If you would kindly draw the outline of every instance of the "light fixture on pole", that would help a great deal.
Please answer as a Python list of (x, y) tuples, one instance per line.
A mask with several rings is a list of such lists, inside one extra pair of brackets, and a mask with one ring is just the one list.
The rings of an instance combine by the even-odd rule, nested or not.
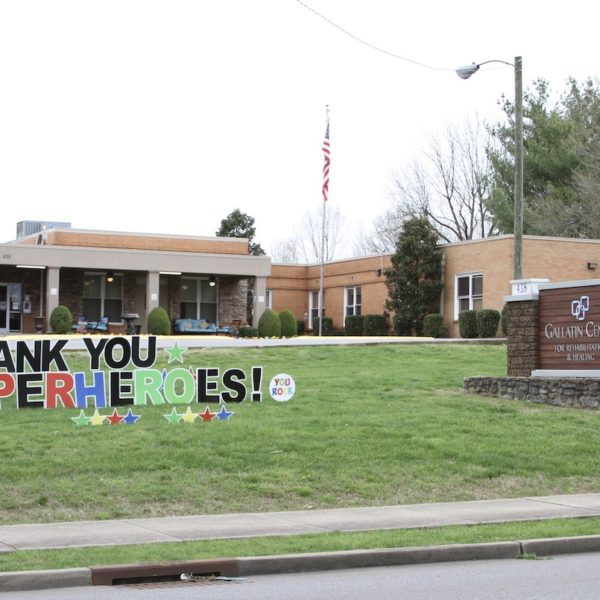
[(491, 63), (500, 63), (514, 67), (515, 81), (515, 155), (514, 178), (514, 280), (522, 279), (523, 216), (523, 101), (522, 78), (522, 57), (517, 56), (514, 63), (498, 60), (491, 60), (480, 63), (463, 66), (456, 69), (457, 75), (463, 79), (468, 79), (483, 65)]

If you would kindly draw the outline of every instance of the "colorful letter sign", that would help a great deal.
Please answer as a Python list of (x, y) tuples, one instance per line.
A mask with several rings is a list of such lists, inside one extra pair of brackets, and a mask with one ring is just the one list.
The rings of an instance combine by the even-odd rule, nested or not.
[[(148, 337), (147, 348), (141, 348), (139, 336), (132, 337), (83, 338), (89, 358), (89, 372), (71, 372), (63, 355), (67, 340), (53, 340), (17, 341), (12, 351), (7, 341), (0, 340), (0, 400), (15, 395), (17, 408), (64, 408), (79, 409), (79, 416), (71, 418), (78, 425), (135, 424), (140, 417), (136, 409), (149, 405), (172, 405), (172, 409), (164, 415), (168, 423), (226, 421), (235, 413), (226, 406), (240, 403), (247, 399), (253, 402), (262, 402), (263, 367), (253, 366), (248, 373), (238, 368), (221, 369), (207, 366), (193, 368), (183, 366), (185, 349), (176, 344), (166, 350), (171, 368), (160, 370), (154, 367), (157, 357), (156, 337)], [(288, 375), (280, 374), (271, 379), (270, 395), (278, 401), (291, 399), (295, 390), (294, 380)], [(206, 405), (206, 409), (195, 412), (191, 407), (198, 404)], [(100, 409), (112, 409), (112, 414), (99, 414)], [(93, 416), (87, 416), (83, 411), (94, 408)]]

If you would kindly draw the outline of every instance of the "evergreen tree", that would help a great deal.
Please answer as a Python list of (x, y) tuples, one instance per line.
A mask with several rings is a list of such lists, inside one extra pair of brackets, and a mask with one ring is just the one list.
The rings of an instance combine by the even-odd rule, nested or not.
[(388, 290), (387, 307), (395, 312), (395, 331), (402, 335), (409, 335), (415, 330), (418, 335), (422, 334), (424, 318), (426, 314), (439, 311), (438, 305), (443, 286), (442, 279), (442, 253), (438, 246), (438, 236), (426, 217), (415, 217), (404, 222), (396, 244), (396, 253), (391, 257), (392, 266), (386, 273), (386, 283)]
[[(587, 190), (598, 188), (598, 173), (595, 169), (596, 161), (589, 158), (600, 154), (600, 90), (591, 79), (581, 84), (569, 79), (567, 91), (555, 102), (551, 101), (549, 83), (541, 79), (534, 82), (533, 90), (528, 90), (524, 95), (524, 234), (555, 235), (571, 237), (598, 237), (600, 229), (595, 218), (591, 218), (590, 211), (596, 216), (598, 212), (597, 201), (588, 201)], [(488, 206), (493, 214), (494, 223), (500, 231), (510, 234), (513, 230), (514, 143), (514, 103), (505, 98), (500, 102), (507, 120), (490, 129), (495, 143), (489, 150), (494, 182), (492, 194)]]
[(253, 242), (256, 233), (256, 229), (254, 225), (255, 219), (246, 213), (242, 213), (239, 209), (235, 209), (224, 219), (221, 222), (220, 228), (216, 232), (216, 236), (225, 237), (247, 238), (249, 241), (249, 254), (254, 255), (262, 255), (266, 254), (259, 244)]
[[(253, 242), (256, 233), (256, 229), (254, 225), (255, 219), (246, 213), (242, 213), (239, 209), (235, 209), (224, 219), (221, 222), (220, 228), (215, 232), (217, 236), (224, 237), (246, 238), (249, 240), (248, 247), (250, 255), (261, 256), (266, 254), (259, 244)], [(254, 278), (248, 278), (248, 284), (246, 313), (247, 323), (253, 323), (253, 311), (254, 297), (253, 286)]]

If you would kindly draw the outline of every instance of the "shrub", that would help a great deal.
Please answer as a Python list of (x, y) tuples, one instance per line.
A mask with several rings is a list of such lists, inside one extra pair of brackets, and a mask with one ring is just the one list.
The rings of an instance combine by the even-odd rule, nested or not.
[(167, 312), (161, 307), (155, 307), (149, 312), (147, 320), (147, 327), (149, 335), (169, 335), (171, 332), (171, 324)]
[(478, 335), (483, 338), (488, 338), (495, 337), (497, 333), (500, 320), (500, 312), (494, 309), (483, 309), (477, 312), (477, 325)]
[(273, 337), (281, 337), (281, 322), (277, 313), (270, 308), (265, 309), (260, 318), (258, 324), (258, 336), (271, 338)]
[[(325, 336), (332, 335), (333, 329), (333, 322), (332, 318), (328, 317), (323, 317), (322, 331), (322, 335)], [(314, 335), (319, 336), (319, 319), (317, 316), (313, 321), (313, 328)]]
[(413, 333), (413, 323), (411, 319), (405, 318), (400, 315), (395, 315), (394, 320), (394, 330), (396, 334), (403, 336), (411, 336)]
[(350, 315), (346, 316), (344, 325), (345, 327), (345, 335), (352, 336), (363, 336), (364, 317), (357, 315)]
[(382, 336), (386, 335), (386, 319), (384, 315), (376, 314), (369, 314), (364, 316), (364, 324), (363, 331), (364, 335), (371, 336)]
[(65, 305), (59, 305), (53, 309), (50, 318), (50, 325), (51, 329), (54, 333), (63, 334), (70, 333), (72, 330), (73, 320), (71, 311)]
[(478, 336), (477, 319), (477, 311), (473, 310), (467, 310), (459, 313), (459, 330), (461, 337), (466, 338), (475, 338)]
[(508, 304), (505, 304), (502, 310), (501, 315), (501, 328), (504, 336), (507, 336), (508, 332)]
[(297, 334), (300, 335), (304, 335), (305, 331), (305, 324), (304, 320), (297, 320)]
[(279, 313), (279, 317), (281, 325), (281, 337), (293, 337), (297, 335), (297, 322), (294, 314), (289, 310), (284, 310)]
[(426, 315), (424, 319), (423, 332), (425, 336), (429, 337), (438, 338), (447, 337), (448, 333), (447, 329), (444, 324), (443, 318), (442, 314), (430, 314)]
[(248, 326), (244, 326), (239, 329), (239, 337), (242, 338), (254, 338), (258, 337), (258, 331), (256, 328)]

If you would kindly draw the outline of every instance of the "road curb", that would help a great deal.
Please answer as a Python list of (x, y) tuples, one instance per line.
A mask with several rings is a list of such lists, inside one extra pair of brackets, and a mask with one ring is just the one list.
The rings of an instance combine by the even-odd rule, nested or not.
[(541, 556), (600, 551), (600, 535), (592, 536), (569, 537), (485, 543), (365, 550), (297, 554), (225, 559), (214, 559), (133, 565), (123, 565), (57, 570), (10, 572), (0, 573), (0, 592), (33, 590), (98, 585), (107, 585), (124, 577), (150, 578), (170, 574), (177, 578), (181, 573), (211, 573), (246, 577), (254, 575), (277, 574), (370, 567), (407, 565), (474, 560), (518, 558), (526, 554)]
[(521, 543), (523, 554), (534, 554), (538, 556), (545, 556), (586, 552), (595, 552), (600, 551), (600, 535), (594, 535), (590, 536), (571, 537), (528, 540)]
[(91, 569), (87, 568), (75, 568), (73, 569), (28, 571), (10, 572), (0, 573), (0, 592), (19, 591), (86, 586), (92, 585)]
[(519, 556), (521, 545), (517, 542), (499, 542), (491, 543), (399, 548), (395, 549), (360, 550), (323, 553), (316, 553), (242, 558), (238, 559), (240, 576), (314, 571), (411, 564), (498, 558), (515, 558)]

